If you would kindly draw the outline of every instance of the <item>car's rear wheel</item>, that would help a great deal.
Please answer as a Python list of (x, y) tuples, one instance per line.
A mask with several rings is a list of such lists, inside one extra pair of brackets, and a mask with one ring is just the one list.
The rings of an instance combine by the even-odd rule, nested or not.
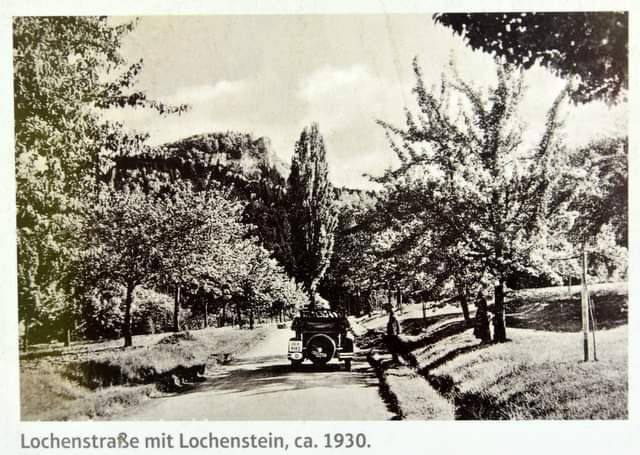
[(334, 341), (329, 336), (322, 334), (318, 334), (311, 337), (306, 344), (307, 357), (316, 365), (323, 365), (333, 358), (336, 352), (336, 346)]

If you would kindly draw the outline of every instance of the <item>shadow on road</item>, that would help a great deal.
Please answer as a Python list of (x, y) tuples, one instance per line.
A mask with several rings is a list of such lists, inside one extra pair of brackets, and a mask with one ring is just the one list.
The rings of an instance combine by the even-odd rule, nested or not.
[(234, 361), (226, 366), (214, 370), (207, 374), (206, 380), (201, 383), (187, 385), (179, 394), (203, 393), (212, 392), (218, 395), (236, 395), (241, 394), (247, 396), (313, 389), (325, 388), (364, 387), (377, 387), (377, 380), (366, 364), (356, 363), (351, 373), (344, 370), (344, 363), (330, 363), (321, 367), (306, 363), (293, 369), (286, 359), (279, 355), (239, 359)]

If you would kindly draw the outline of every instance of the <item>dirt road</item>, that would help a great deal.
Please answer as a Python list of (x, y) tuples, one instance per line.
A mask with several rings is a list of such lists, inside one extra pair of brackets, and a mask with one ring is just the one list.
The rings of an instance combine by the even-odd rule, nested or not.
[(153, 399), (146, 405), (116, 418), (124, 420), (387, 420), (393, 417), (379, 396), (377, 379), (368, 364), (363, 359), (354, 361), (351, 372), (346, 372), (342, 363), (333, 362), (320, 369), (306, 363), (297, 371), (292, 371), (286, 356), (287, 343), (293, 332), (287, 329), (278, 329), (274, 327), (266, 340), (231, 364), (209, 372), (205, 381), (197, 385), (191, 390), (173, 396)]

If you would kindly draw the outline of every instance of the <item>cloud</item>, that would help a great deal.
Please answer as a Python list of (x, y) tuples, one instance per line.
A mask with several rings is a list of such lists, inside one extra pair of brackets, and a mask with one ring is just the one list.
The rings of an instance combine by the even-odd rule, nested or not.
[(394, 123), (401, 123), (403, 110), (403, 101), (410, 90), (410, 86), (406, 86), (394, 79), (382, 77), (372, 71), (367, 65), (356, 64), (345, 67), (323, 66), (300, 80), (295, 96), (304, 104), (304, 114), (299, 120), (300, 127), (316, 121), (325, 140), (331, 178), (335, 184), (340, 185), (363, 187), (371, 187), (369, 180), (361, 175), (366, 172), (378, 174), (386, 168), (395, 164), (393, 154), (386, 150), (387, 144), (383, 129), (374, 122), (379, 119)]
[(332, 66), (325, 66), (315, 71), (301, 80), (297, 92), (297, 96), (306, 106), (305, 122), (318, 121), (324, 129), (336, 131), (350, 128), (354, 125), (364, 122), (373, 124), (374, 120), (385, 115), (390, 105), (398, 107), (398, 95), (403, 89), (400, 85), (375, 75), (366, 65), (357, 64), (344, 68), (339, 68)]
[(249, 98), (253, 86), (246, 80), (222, 80), (212, 84), (205, 84), (181, 87), (171, 94), (157, 96), (155, 99), (173, 105), (186, 104), (190, 107), (185, 113), (162, 116), (152, 109), (112, 109), (105, 113), (104, 117), (109, 120), (122, 122), (126, 126), (134, 130), (148, 132), (150, 136), (149, 145), (156, 145), (165, 142), (180, 139), (195, 134), (222, 131), (229, 129), (238, 129), (236, 124), (229, 118), (242, 112), (247, 107), (237, 108), (238, 104), (243, 104), (245, 99)]
[(232, 81), (222, 80), (214, 84), (207, 84), (195, 86), (189, 86), (181, 88), (171, 95), (159, 97), (162, 101), (173, 104), (188, 104), (195, 107), (201, 104), (207, 103), (213, 100), (237, 96), (244, 92), (248, 85), (246, 80), (240, 80)]

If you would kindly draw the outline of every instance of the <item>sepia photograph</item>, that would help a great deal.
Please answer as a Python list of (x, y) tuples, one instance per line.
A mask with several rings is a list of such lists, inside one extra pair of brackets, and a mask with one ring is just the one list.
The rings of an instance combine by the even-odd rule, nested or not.
[[(629, 13), (625, 11), (521, 11), (351, 14), (16, 15), (11, 18), (15, 204), (15, 264), (17, 331), (20, 422), (98, 421), (284, 421), (625, 420), (629, 419), (628, 316)], [(325, 434), (330, 448), (369, 447), (369, 440)]]

